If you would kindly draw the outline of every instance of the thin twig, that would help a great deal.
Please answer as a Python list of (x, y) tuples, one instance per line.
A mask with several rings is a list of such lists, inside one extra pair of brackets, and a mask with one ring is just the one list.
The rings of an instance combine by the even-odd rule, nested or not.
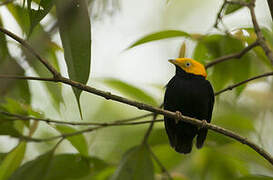
[(162, 173), (166, 174), (169, 180), (173, 180), (173, 179), (168, 171), (165, 166), (161, 163), (159, 159), (152, 150), (150, 146), (147, 144), (147, 148), (150, 152), (150, 153), (155, 161), (159, 166), (162, 172)]
[(148, 113), (143, 115), (130, 118), (119, 120), (113, 121), (117, 123), (118, 122), (128, 122), (137, 120), (145, 118), (153, 115), (155, 113)]
[(222, 5), (218, 13), (217, 12), (217, 17), (213, 26), (213, 27), (218, 28), (219, 21), (223, 20), (222, 19), (222, 15), (221, 15), (227, 3), (226, 4), (226, 0), (225, 0)]
[(58, 139), (62, 138), (61, 139), (69, 137), (74, 136), (85, 133), (94, 131), (95, 130), (105, 127), (103, 126), (96, 126), (98, 127), (93, 127), (78, 131), (71, 133), (66, 133), (59, 135), (46, 138), (33, 138), (26, 136), (20, 136), (19, 138), (22, 140), (32, 142), (43, 142), (50, 141)]
[(257, 21), (254, 9), (255, 5), (255, 0), (252, 0), (251, 3), (249, 3), (248, 7), (250, 11), (251, 17), (255, 32), (257, 36), (257, 40), (264, 51), (266, 55), (270, 61), (273, 66), (273, 53), (269, 47), (268, 46), (264, 36), (262, 33)]
[[(72, 136), (76, 136), (77, 135), (91, 132), (95, 130), (107, 127), (118, 126), (119, 126), (138, 125), (143, 124), (151, 123), (151, 120), (146, 120), (148, 121), (129, 122), (121, 123), (103, 123), (99, 124), (95, 127), (92, 127), (81, 130), (71, 133), (66, 133), (55, 136), (50, 137), (46, 138), (31, 138), (27, 136), (20, 136), (19, 138), (26, 141), (35, 142), (43, 142), (55, 140), (61, 138), (67, 138)], [(159, 119), (152, 122), (163, 122), (163, 119)]]
[(148, 139), (153, 128), (154, 124), (155, 121), (158, 115), (159, 114), (154, 113), (153, 118), (150, 124), (150, 125), (147, 130), (144, 136), (143, 140), (143, 144), (147, 144)]
[(0, 74), (0, 79), (17, 79), (28, 80), (32, 80), (45, 81), (50, 82), (50, 81), (54, 82), (58, 82), (56, 79), (52, 78), (43, 78), (39, 77), (25, 76), (24, 76), (8, 75)]
[(238, 59), (242, 57), (244, 55), (249, 51), (260, 44), (258, 43), (260, 42), (256, 41), (255, 42), (246, 47), (242, 50), (239, 52), (227, 55), (225, 55), (216, 59), (211, 62), (207, 64), (206, 65), (205, 67), (206, 69), (211, 67), (219, 63), (232, 59)]
[[(116, 126), (129, 125), (133, 125), (144, 124), (152, 122), (151, 120), (134, 122), (129, 122), (129, 121), (141, 119), (145, 117), (147, 117), (148, 114), (132, 118), (128, 119), (114, 121), (109, 123), (105, 123), (87, 122), (72, 122), (56, 120), (51, 119), (39, 118), (27, 116), (11, 113), (3, 111), (0, 111), (0, 115), (1, 114), (8, 116), (17, 118), (15, 119), (6, 119), (9, 120), (31, 120), (44, 122), (48, 123), (61, 124), (69, 125), (86, 126)], [(154, 120), (157, 122), (161, 122), (163, 120)]]
[(240, 86), (240, 85), (248, 83), (250, 81), (264, 77), (271, 76), (273, 75), (273, 72), (267, 72), (269, 73), (264, 73), (264, 74), (253, 77), (240, 82), (233, 85), (231, 85), (226, 88), (219, 91), (215, 93), (215, 97), (216, 96), (226, 91), (234, 89), (236, 87)]

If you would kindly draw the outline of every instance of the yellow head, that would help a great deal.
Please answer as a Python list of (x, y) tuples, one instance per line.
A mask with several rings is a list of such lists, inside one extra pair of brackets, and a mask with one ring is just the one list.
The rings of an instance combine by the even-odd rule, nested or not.
[(192, 74), (204, 76), (206, 79), (207, 75), (207, 74), (204, 66), (200, 63), (192, 59), (188, 58), (179, 58), (175, 59), (168, 60), (173, 64), (178, 66), (186, 72)]

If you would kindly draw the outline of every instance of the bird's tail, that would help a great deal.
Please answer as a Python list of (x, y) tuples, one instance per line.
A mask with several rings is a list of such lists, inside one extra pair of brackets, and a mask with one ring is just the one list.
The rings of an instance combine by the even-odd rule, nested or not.
[(197, 128), (190, 124), (182, 122), (176, 123), (175, 124), (175, 120), (166, 118), (165, 121), (165, 126), (169, 139), (171, 145), (175, 150), (176, 151), (180, 153), (186, 154), (191, 152), (193, 143), (192, 142), (197, 132)]
[(207, 135), (208, 130), (205, 128), (201, 128), (200, 130), (199, 128), (197, 135), (196, 146), (198, 149), (202, 148), (203, 145)]
[(186, 135), (181, 135), (180, 137), (179, 135), (175, 138), (177, 138), (176, 142), (173, 144), (173, 148), (176, 149), (174, 150), (180, 153), (186, 154), (191, 152), (192, 148), (192, 146), (193, 138), (185, 136)]

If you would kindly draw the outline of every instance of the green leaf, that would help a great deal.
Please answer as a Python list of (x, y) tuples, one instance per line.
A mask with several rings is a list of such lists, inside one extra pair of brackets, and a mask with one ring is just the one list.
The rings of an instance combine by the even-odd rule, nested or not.
[(90, 173), (90, 167), (88, 159), (78, 154), (62, 154), (54, 156), (52, 151), (47, 153), (40, 156), (33, 160), (26, 163), (22, 166), (13, 174), (9, 180), (38, 180), (36, 179), (43, 180), (75, 180), (85, 176)]
[[(59, 68), (58, 61), (56, 56), (57, 50), (59, 50), (57, 45), (51, 41), (50, 35), (44, 31), (43, 27), (39, 24), (33, 31), (28, 41), (33, 48), (44, 58), (48, 60), (51, 65), (56, 69), (59, 70)], [(15, 19), (25, 33), (29, 32), (29, 24), (30, 24), (28, 16), (27, 10), (15, 5), (8, 5), (8, 8)], [(26, 59), (40, 77), (51, 77), (52, 75), (31, 53), (24, 48), (21, 49), (26, 57)], [(54, 84), (50, 82), (44, 82), (49, 93), (53, 101), (53, 105), (55, 106), (58, 111), (60, 107), (60, 105), (63, 101), (63, 99), (61, 89), (61, 84)]]
[[(54, 4), (54, 0), (41, 0), (39, 6), (38, 10), (30, 9), (32, 8), (28, 9), (30, 21), (30, 32), (29, 30), (30, 34), (34, 28), (49, 12), (53, 6)], [(42, 6), (42, 10), (41, 8)]]
[(53, 152), (54, 151), (51, 151), (47, 153), (42, 155), (31, 161), (29, 161), (22, 166), (14, 172), (14, 173), (9, 180), (19, 180), (17, 179), (24, 180), (35, 180), (37, 179), (44, 180), (46, 176), (46, 172), (48, 172), (49, 167), (52, 160)]
[(96, 158), (89, 158), (91, 170), (91, 174), (90, 172), (89, 175), (79, 179), (77, 180), (104, 180), (109, 179), (109, 177), (113, 174), (115, 169), (114, 166), (108, 164), (104, 161), (100, 159)]
[(25, 34), (29, 34), (29, 28), (30, 30), (29, 26), (30, 27), (29, 15), (26, 9), (17, 5), (16, 5), (13, 3), (9, 3), (7, 6), (7, 7), (9, 11), (21, 28), (22, 30)]
[(158, 104), (154, 98), (150, 95), (147, 94), (147, 93), (140, 89), (128, 83), (121, 81), (117, 79), (111, 78), (107, 78), (103, 79), (103, 81), (106, 85), (114, 89), (119, 91), (120, 92), (124, 95), (135, 100), (141, 101), (152, 105), (156, 105)]
[(9, 135), (13, 137), (17, 137), (21, 136), (21, 134), (15, 127), (15, 125), (14, 121), (9, 120), (5, 118), (3, 118), (0, 114), (0, 135)]
[[(69, 137), (67, 139), (78, 151), (80, 153), (85, 156), (88, 156), (88, 148), (86, 140), (83, 134), (80, 134), (75, 136)], [(56, 125), (55, 127), (59, 132), (63, 134), (66, 133), (73, 133), (77, 131), (79, 131), (78, 130), (69, 126), (61, 125)]]
[(141, 101), (152, 105), (156, 105), (158, 104), (154, 98), (153, 97), (142, 90), (128, 83), (121, 81), (117, 79), (111, 78), (106, 78), (104, 79), (103, 80), (104, 84), (105, 84), (110, 87), (114, 89), (119, 91), (120, 92), (124, 95), (135, 100)]
[[(199, 174), (199, 177), (213, 177), (213, 179), (232, 179), (239, 176), (238, 175), (238, 174), (245, 175), (249, 173), (246, 164), (246, 162), (239, 160), (235, 157), (229, 155), (224, 151), (229, 151), (229, 149), (225, 146), (223, 146), (222, 151), (215, 148), (209, 148), (203, 147), (201, 151), (199, 151), (192, 156), (189, 163), (191, 163), (194, 168), (192, 169), (191, 170), (193, 175), (195, 174)], [(184, 163), (184, 168), (186, 168), (188, 164), (188, 163)], [(208, 169), (213, 169), (213, 171), (208, 171)], [(221, 164), (221, 166), (218, 165)]]
[[(236, 37), (239, 39), (245, 43), (246, 43), (250, 44), (255, 42), (257, 38), (256, 34), (253, 28), (243, 28), (239, 30), (242, 31), (242, 30), (247, 31), (248, 35), (244, 35), (242, 32), (243, 35)], [(253, 59), (255, 60), (256, 59), (260, 60), (260, 62), (264, 62), (262, 63), (268, 67), (266, 68), (272, 69), (272, 66), (266, 55), (263, 50), (260, 46), (258, 46), (254, 48), (253, 49), (258, 58)], [(265, 28), (261, 28), (261, 30), (266, 39), (266, 41), (268, 42), (269, 48), (270, 46), (272, 50), (273, 48), (273, 33), (269, 31), (269, 30)], [(261, 68), (260, 65), (258, 66), (255, 65), (255, 69), (260, 68)], [(264, 72), (264, 69), (260, 70), (263, 72)]]
[(152, 146), (158, 145), (167, 144), (169, 145), (169, 141), (167, 136), (165, 128), (161, 127), (163, 128), (159, 128), (153, 129), (153, 130), (149, 138), (149, 144)]
[[(162, 164), (169, 170), (173, 169), (181, 163), (183, 163), (187, 156), (180, 156), (182, 155), (178, 153), (170, 146), (169, 141), (168, 143), (162, 144), (157, 145), (152, 147), (152, 149), (154, 153), (159, 159)], [(159, 167), (157, 163), (154, 163), (155, 167), (155, 171), (158, 173), (162, 172), (161, 171), (161, 168)]]
[(7, 154), (0, 165), (0, 180), (7, 180), (10, 176), (20, 165), (24, 157), (26, 148), (26, 144), (25, 142), (21, 142), (20, 144), (15, 147), (12, 151)]
[(209, 54), (209, 50), (206, 46), (206, 44), (201, 41), (198, 41), (193, 53), (193, 59), (197, 60), (198, 61), (203, 64), (205, 64), (206, 60), (213, 59), (213, 56), (210, 52)]
[(166, 31), (162, 31), (150, 34), (145, 36), (141, 38), (135, 42), (129, 47), (127, 49), (133, 48), (133, 47), (137, 46), (150, 42), (158, 40), (166, 39), (170, 38), (183, 37), (190, 38), (191, 36), (191, 35), (185, 32), (177, 30), (164, 30)]
[[(69, 76), (72, 80), (80, 82), (86, 84), (89, 77), (90, 70), (91, 56), (91, 28), (89, 16), (88, 11), (88, 7), (85, 0), (58, 0), (56, 2), (57, 20), (58, 18), (59, 31), (63, 46), (64, 50), (64, 55), (68, 71)], [(81, 116), (82, 117), (81, 109), (80, 104), (80, 95), (82, 91), (76, 88), (72, 88), (76, 97)]]
[[(0, 91), (0, 96), (7, 96), (13, 98), (24, 100), (25, 102), (29, 104), (30, 102), (30, 94), (29, 87), (27, 81), (8, 79), (2, 78), (0, 81), (1, 86)], [(12, 58), (9, 52), (5, 35), (2, 33), (0, 33), (0, 74), (10, 75), (14, 75), (23, 76), (24, 74), (24, 69), (18, 64), (14, 58)], [(0, 16), (0, 26), (3, 26), (2, 21)]]
[[(21, 100), (29, 105), (31, 97), (29, 87), (27, 81), (23, 80), (8, 79), (2, 78), (0, 81), (1, 87), (0, 92), (0, 96), (5, 97), (13, 98), (19, 100)], [(24, 76), (25, 73), (23, 68), (17, 63), (15, 59), (14, 59), (9, 56), (4, 62), (0, 62), (0, 74), (9, 75), (13, 75)]]
[(231, 14), (232, 13), (244, 7), (245, 6), (242, 6), (238, 4), (228, 4), (226, 7), (225, 11), (224, 12), (225, 15)]
[(0, 153), (0, 165), (5, 158), (7, 154), (8, 153)]
[(112, 180), (123, 180), (127, 179), (134, 180), (153, 180), (154, 178), (154, 171), (152, 161), (150, 157), (149, 151), (148, 151), (146, 146), (142, 145), (144, 146), (140, 146), (134, 147), (127, 151), (124, 155), (117, 169), (111, 179)]
[[(223, 35), (208, 35), (210, 36), (203, 37), (198, 43), (194, 51), (194, 58), (200, 61), (210, 61), (216, 58), (233, 53), (239, 52), (245, 47), (243, 43), (239, 40), (232, 37), (227, 36)], [(248, 53), (239, 59), (231, 59), (227, 61), (217, 64), (212, 68), (212, 74), (208, 78), (213, 81), (214, 90), (217, 91), (223, 88), (230, 82), (239, 82), (248, 78), (250, 73), (250, 64), (252, 56)], [(244, 89), (245, 85), (236, 88), (237, 96)]]

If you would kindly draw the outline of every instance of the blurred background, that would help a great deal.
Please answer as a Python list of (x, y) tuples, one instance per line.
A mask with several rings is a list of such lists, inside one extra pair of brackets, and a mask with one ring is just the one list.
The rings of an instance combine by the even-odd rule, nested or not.
[[(220, 24), (220, 29), (227, 29), (237, 37), (236, 41), (227, 39), (225, 33), (213, 28), (216, 18), (223, 1), (215, 0), (194, 0), (190, 1), (182, 0), (137, 0), (102, 0), (100, 1), (89, 1), (89, 9), (91, 20), (92, 39), (91, 70), (88, 85), (132, 99), (153, 105), (158, 106), (162, 103), (164, 94), (164, 87), (174, 74), (174, 66), (168, 63), (168, 59), (178, 57), (182, 43), (186, 42), (186, 57), (194, 58), (206, 64), (215, 58), (227, 54), (238, 51), (249, 42), (242, 43), (237, 47), (239, 37), (253, 38), (251, 32), (252, 22), (248, 8), (242, 8), (225, 16), (223, 20), (225, 27)], [(224, 136), (210, 131), (205, 146), (200, 150), (193, 149), (192, 153), (188, 155), (182, 155), (175, 152), (169, 145), (163, 124), (157, 122), (149, 140), (152, 149), (162, 163), (176, 179), (250, 179), (250, 176), (273, 176), (273, 167), (259, 155), (250, 148)], [(268, 77), (253, 81), (235, 90), (225, 92), (217, 97), (213, 114), (212, 123), (231, 130), (250, 139), (273, 155), (273, 120), (273, 77)], [(80, 101), (84, 121), (81, 120), (76, 100), (72, 90), (69, 86), (62, 85), (61, 89), (63, 100), (58, 109), (55, 101), (44, 83), (36, 81), (28, 81), (31, 98), (30, 104), (32, 109), (42, 114), (47, 118), (69, 121), (94, 122), (109, 122), (137, 116), (147, 113), (143, 111), (84, 92), (81, 94)], [(140, 144), (149, 125), (139, 125), (136, 126), (109, 127), (85, 135), (89, 155), (100, 159), (116, 167), (119, 163), (124, 153), (130, 148)], [(233, 60), (208, 69), (208, 78), (212, 83), (216, 91), (240, 81), (272, 70), (272, 66), (260, 51), (253, 51), (249, 53), (238, 63)], [(197, 34), (206, 38), (208, 42), (213, 42), (218, 49), (203, 51), (197, 48), (201, 42), (181, 37), (150, 42), (130, 49), (127, 48), (141, 38), (149, 34), (165, 30), (179, 30), (192, 34)], [(22, 6), (22, 1), (15, 1), (11, 4), (0, 7), (0, 13), (3, 25), (7, 29), (22, 37), (26, 37), (26, 33), (11, 12), (12, 6)], [(15, 42), (8, 38), (8, 47), (11, 55), (25, 71), (24, 75), (31, 76), (40, 75), (30, 63), (24, 60), (28, 57)], [(271, 39), (269, 43), (272, 48), (272, 21), (266, 1), (258, 0), (255, 9), (259, 24)], [(43, 143), (28, 143), (24, 162), (31, 160), (51, 149), (57, 143), (51, 141)], [(50, 32), (51, 41), (62, 47), (58, 31), (54, 27), (56, 20), (53, 9), (53, 14), (48, 14), (41, 22), (44, 31)], [(18, 143), (17, 139), (6, 136), (0, 136), (0, 152), (7, 152), (13, 149)], [(39, 123), (38, 129), (34, 135), (38, 137), (46, 137), (58, 134), (56, 130), (46, 123)], [(68, 76), (62, 49), (56, 51), (56, 58), (62, 74)], [(77, 151), (68, 141), (64, 141), (57, 150), (58, 153), (76, 153)], [(160, 168), (154, 162), (156, 177), (160, 179)], [(115, 168), (111, 168), (110, 172), (114, 172)], [(38, 5), (33, 2), (33, 8)], [(152, 120), (148, 116), (145, 120)]]

